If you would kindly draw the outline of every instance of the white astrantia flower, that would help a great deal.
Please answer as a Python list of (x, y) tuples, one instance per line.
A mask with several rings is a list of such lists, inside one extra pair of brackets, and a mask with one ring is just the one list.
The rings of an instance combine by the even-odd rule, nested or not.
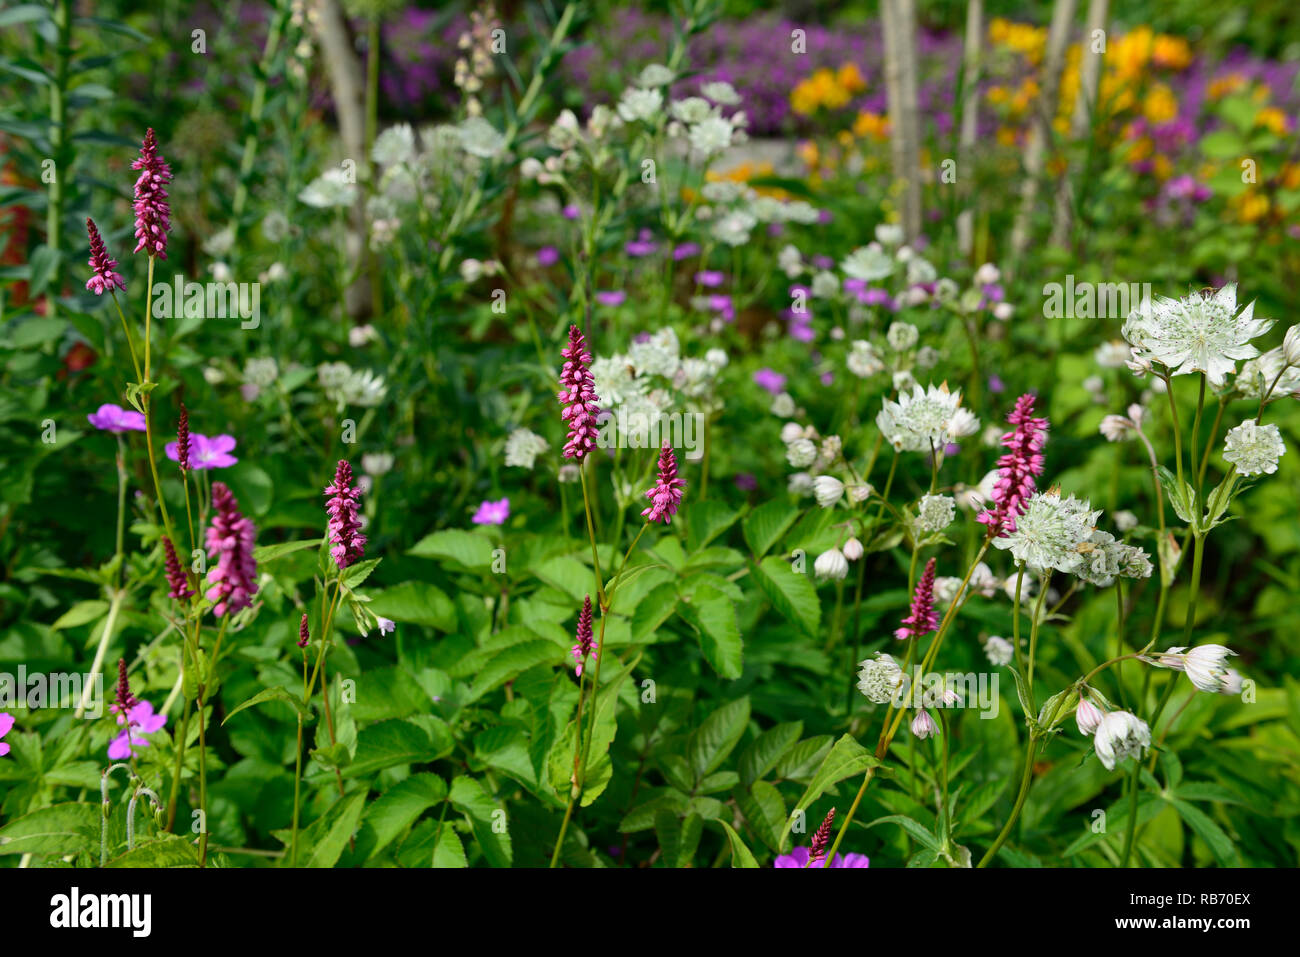
[(918, 329), (913, 325), (902, 322), (894, 322), (889, 327), (886, 337), (891, 348), (898, 352), (906, 351), (917, 344), (919, 337)]
[(1105, 713), (1087, 698), (1081, 696), (1076, 707), (1076, 722), (1079, 732), (1086, 737), (1094, 735), (1104, 717)]
[(1240, 475), (1272, 474), (1277, 471), (1279, 459), (1285, 453), (1286, 448), (1277, 425), (1271, 424), (1260, 426), (1251, 418), (1226, 433), (1223, 456), (1228, 462), (1234, 465)]
[(658, 89), (646, 89), (628, 88), (623, 92), (617, 107), (618, 116), (627, 123), (639, 121), (652, 122), (659, 116), (663, 106), (663, 93)]
[(517, 428), (510, 433), (505, 443), (504, 460), (506, 466), (530, 469), (534, 467), (536, 457), (548, 451), (550, 447), (545, 439), (526, 428)]
[(845, 487), (843, 482), (833, 476), (822, 475), (814, 479), (813, 486), (814, 494), (818, 505), (824, 508), (830, 508), (838, 504), (843, 495)]
[(814, 570), (816, 577), (820, 580), (839, 581), (846, 577), (848, 570), (848, 561), (844, 554), (837, 548), (832, 548), (818, 556), (814, 564)]
[(376, 163), (384, 167), (413, 163), (416, 153), (414, 132), (410, 124), (402, 123), (385, 129), (376, 139), (372, 148), (371, 156)]
[(1109, 587), (1117, 577), (1138, 578), (1149, 578), (1153, 569), (1149, 557), (1143, 549), (1120, 542), (1107, 532), (1094, 530), (1088, 541), (1080, 545), (1082, 560), (1074, 572), (1079, 578), (1099, 587)]
[(387, 393), (387, 387), (383, 378), (370, 370), (354, 370), (332, 396), (340, 406), (353, 405), (365, 408), (373, 408), (381, 404)]
[(849, 353), (846, 360), (846, 364), (850, 372), (862, 379), (883, 371), (885, 367), (884, 363), (870, 342), (863, 340), (854, 340), (851, 345)]
[(864, 548), (861, 542), (855, 537), (851, 537), (843, 544), (842, 551), (845, 557), (850, 561), (856, 561), (862, 557), (864, 553)]
[(860, 662), (857, 687), (861, 693), (875, 704), (888, 704), (904, 684), (904, 673), (893, 657), (883, 652), (877, 652), (874, 658), (870, 658)]
[(921, 369), (930, 369), (938, 365), (941, 358), (940, 354), (937, 350), (930, 346), (922, 346), (916, 353), (915, 360), (917, 367)]
[(941, 531), (949, 525), (955, 519), (955, 500), (948, 496), (926, 494), (918, 501), (916, 525), (923, 531), (933, 533)]
[(821, 216), (820, 210), (803, 200), (793, 200), (782, 203), (782, 219), (787, 222), (803, 225), (811, 225), (818, 222)]
[(959, 434), (973, 434), (972, 424), (978, 429), (978, 421), (968, 414), (959, 416), (961, 397), (960, 391), (950, 392), (945, 384), (938, 387), (931, 385), (926, 390), (916, 384), (912, 393), (901, 392), (897, 401), (885, 400), (881, 411), (877, 416), (876, 423), (886, 439), (899, 451), (941, 451), (953, 437), (954, 420)]
[(733, 123), (720, 116), (709, 116), (692, 126), (688, 134), (690, 145), (696, 151), (706, 157), (711, 157), (726, 150), (731, 146), (734, 134)]
[(616, 354), (597, 358), (591, 363), (590, 371), (594, 380), (594, 388), (604, 407), (611, 408), (622, 406), (636, 396), (644, 395), (648, 388), (646, 381), (636, 376), (627, 356)]
[(798, 439), (807, 437), (804, 428), (796, 422), (791, 421), (784, 424), (780, 433), (782, 442), (787, 445)]
[(1010, 641), (998, 636), (989, 636), (984, 643), (984, 650), (989, 662), (995, 666), (1004, 666), (1010, 663), (1014, 657), (1014, 648)]
[(875, 281), (889, 276), (894, 270), (894, 260), (877, 243), (872, 243), (867, 246), (855, 249), (840, 264), (841, 269), (848, 277), (868, 282)]
[(1108, 770), (1114, 770), (1116, 764), (1129, 756), (1140, 762), (1151, 742), (1150, 731), (1146, 723), (1131, 713), (1124, 711), (1114, 711), (1105, 715), (1098, 724), (1094, 737), (1094, 749), (1103, 766)]
[(805, 468), (812, 464), (817, 458), (817, 447), (810, 439), (800, 438), (788, 444), (787, 449), (787, 461), (794, 468), (798, 469)]
[(355, 203), (357, 196), (357, 188), (353, 177), (341, 168), (334, 167), (329, 169), (313, 180), (300, 192), (298, 197), (301, 202), (317, 208), (347, 207)]
[(738, 105), (742, 99), (730, 83), (723, 81), (715, 81), (702, 84), (700, 89), (703, 96), (721, 105), (730, 106)]
[(1076, 572), (1084, 561), (1079, 547), (1090, 539), (1101, 512), (1091, 510), (1089, 502), (1076, 500), (1073, 496), (1062, 498), (1058, 489), (1034, 494), (1026, 504), (1025, 511), (1017, 518), (1015, 531), (993, 539), (994, 546), (1001, 549), (1009, 549), (1016, 561), (1040, 570), (1053, 569), (1069, 573)]
[(1226, 666), (1227, 658), (1237, 653), (1220, 644), (1207, 644), (1188, 649), (1181, 647), (1172, 647), (1147, 660), (1156, 665), (1184, 672), (1197, 689), (1209, 693), (1236, 694), (1241, 690), (1241, 677), (1236, 671)]
[(973, 284), (980, 287), (995, 284), (999, 282), (1001, 276), (1000, 271), (996, 265), (991, 263), (984, 263), (975, 272), (973, 276)]
[(877, 225), (874, 231), (875, 239), (882, 245), (891, 247), (900, 245), (904, 237), (903, 226), (896, 224), (882, 224)]
[(1252, 301), (1237, 315), (1236, 285), (1231, 283), (1210, 294), (1194, 293), (1180, 301), (1162, 297), (1133, 311), (1123, 325), (1123, 335), (1133, 348), (1134, 359), (1161, 363), (1175, 375), (1204, 371), (1211, 385), (1221, 386), (1226, 375), (1234, 373), (1236, 361), (1254, 358), (1260, 353), (1249, 341), (1271, 329), (1273, 320), (1254, 318)]
[(910, 730), (916, 738), (923, 740), (940, 733), (939, 728), (927, 710), (922, 709), (917, 711), (913, 720), (910, 724)]
[(500, 155), (506, 147), (506, 141), (504, 135), (494, 128), (483, 116), (467, 118), (458, 128), (461, 148), (470, 155), (483, 159), (491, 159)]
[(719, 370), (728, 364), (729, 358), (725, 350), (716, 347), (708, 350), (705, 354), (705, 361), (709, 363), (715, 370)]
[(1117, 340), (1112, 340), (1097, 347), (1094, 353), (1094, 359), (1099, 367), (1106, 368), (1122, 368), (1131, 357), (1131, 350), (1128, 344)]
[(950, 441), (955, 442), (966, 436), (976, 434), (980, 426), (978, 418), (966, 408), (962, 407), (956, 410), (949, 422), (947, 430), (947, 436)]
[(1132, 511), (1126, 510), (1122, 510), (1115, 513), (1113, 518), (1115, 526), (1121, 533), (1129, 531), (1136, 527), (1139, 523), (1138, 517)]
[(993, 307), (992, 314), (994, 319), (1004, 322), (1010, 320), (1014, 314), (1014, 307), (1011, 303), (1005, 302), (1000, 302)]
[(634, 341), (628, 348), (628, 359), (639, 375), (655, 375), (671, 377), (678, 366), (680, 351), (680, 344), (676, 333), (670, 326), (665, 326), (643, 341)]
[(1288, 395), (1300, 397), (1300, 368), (1288, 364), (1283, 347), (1277, 347), (1245, 362), (1234, 380), (1234, 387), (1239, 394), (1246, 398), (1257, 400), (1268, 392), (1273, 399)]
[(774, 397), (769, 411), (774, 415), (780, 418), (790, 418), (796, 414), (797, 409), (793, 399), (787, 392), (781, 392)]
[[(717, 180), (706, 183), (701, 189), (701, 195), (711, 202), (721, 204), (730, 204), (749, 197), (750, 188), (744, 184), (733, 180)], [(793, 250), (794, 246), (787, 246), (786, 249)], [(794, 249), (796, 256), (798, 251)]]
[(688, 124), (698, 123), (709, 117), (712, 112), (712, 108), (708, 101), (699, 97), (685, 97), (687, 98), (671, 101), (669, 108), (670, 115), (680, 122)]
[(860, 503), (867, 500), (874, 492), (874, 487), (869, 483), (849, 485), (847, 489), (849, 499), (851, 502)]
[(750, 235), (758, 220), (754, 216), (743, 210), (734, 210), (716, 220), (711, 230), (713, 237), (726, 245), (737, 247), (743, 245), (749, 241)]
[(642, 69), (637, 79), (637, 84), (643, 88), (647, 88), (665, 86), (673, 82), (675, 75), (673, 70), (661, 64), (651, 63)]
[(935, 283), (937, 277), (937, 270), (928, 260), (919, 256), (915, 256), (907, 261), (907, 280), (910, 285)]
[(804, 497), (813, 493), (813, 478), (808, 472), (797, 472), (790, 475), (787, 486), (788, 492), (799, 497)]
[(838, 293), (840, 286), (838, 277), (834, 273), (827, 271), (820, 271), (813, 276), (811, 287), (812, 295), (817, 298), (832, 298)]
[[(801, 252), (793, 245), (787, 244), (779, 251), (777, 260), (778, 266), (788, 277), (792, 278), (800, 274), (803, 269)], [(707, 184), (704, 189), (708, 188)]]
[(395, 456), (390, 453), (367, 453), (362, 455), (362, 466), (365, 472), (373, 476), (381, 476), (390, 472), (395, 464)]
[(276, 381), (279, 375), (279, 369), (276, 360), (270, 357), (251, 358), (246, 361), (243, 374), (245, 382), (260, 387), (268, 387)]

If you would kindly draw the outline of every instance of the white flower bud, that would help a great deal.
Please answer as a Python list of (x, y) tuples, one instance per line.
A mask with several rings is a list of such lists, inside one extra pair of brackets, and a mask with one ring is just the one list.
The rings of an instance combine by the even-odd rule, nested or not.
[(919, 739), (925, 739), (940, 733), (938, 726), (926, 710), (919, 710), (910, 725), (912, 734)]
[(1300, 366), (1300, 323), (1290, 327), (1285, 334), (1282, 350), (1288, 366)]
[(814, 494), (818, 504), (823, 508), (831, 508), (839, 502), (844, 492), (844, 483), (833, 476), (823, 475), (817, 477), (813, 483)]
[(1100, 761), (1107, 770), (1114, 770), (1116, 764), (1130, 756), (1140, 762), (1151, 741), (1149, 728), (1145, 722), (1127, 711), (1115, 711), (1104, 715), (1094, 735), (1094, 749)]
[(1095, 733), (1105, 714), (1087, 698), (1081, 697), (1076, 708), (1076, 723), (1081, 734), (1085, 736), (1091, 736)]
[(818, 556), (814, 564), (814, 571), (818, 579), (836, 581), (845, 579), (848, 571), (848, 562), (844, 554), (838, 549), (832, 548)]
[(861, 542), (855, 537), (850, 537), (843, 546), (842, 551), (846, 559), (850, 561), (856, 561), (862, 557), (864, 553), (864, 548)]

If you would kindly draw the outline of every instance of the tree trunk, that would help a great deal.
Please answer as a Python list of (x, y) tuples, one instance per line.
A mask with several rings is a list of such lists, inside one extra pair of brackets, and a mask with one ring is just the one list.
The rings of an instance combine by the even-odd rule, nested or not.
[(963, 256), (970, 256), (973, 246), (973, 228), (974, 212), (970, 205), (974, 202), (972, 168), (973, 148), (976, 142), (979, 104), (978, 85), (983, 29), (983, 0), (968, 0), (967, 16), (963, 58), (962, 103), (962, 118), (960, 131), (959, 180), (962, 184), (963, 208), (957, 219), (958, 248)]
[[(1079, 87), (1076, 96), (1070, 130), (1070, 140), (1076, 146), (1091, 136), (1092, 119), (1096, 108), (1100, 76), (1104, 52), (1096, 52), (1094, 38), (1099, 30), (1104, 34), (1108, 17), (1109, 0), (1090, 0), (1087, 15), (1087, 22), (1081, 56)], [(1053, 245), (1068, 246), (1072, 227), (1073, 207), (1072, 183), (1078, 172), (1076, 161), (1061, 179), (1057, 189), (1053, 231), (1051, 241)]]
[(891, 151), (895, 178), (902, 186), (900, 206), (902, 224), (907, 241), (914, 241), (920, 232), (922, 215), (918, 96), (916, 69), (916, 21), (914, 0), (882, 0), (881, 7), (885, 54), (886, 79), (891, 131)]

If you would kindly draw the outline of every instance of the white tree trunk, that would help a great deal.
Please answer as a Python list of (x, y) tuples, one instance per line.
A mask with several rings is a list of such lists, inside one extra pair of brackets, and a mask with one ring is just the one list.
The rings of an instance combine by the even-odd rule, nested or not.
[[(1071, 142), (1078, 144), (1089, 136), (1097, 100), (1101, 70), (1104, 53), (1096, 50), (1094, 38), (1100, 30), (1104, 36), (1108, 18), (1109, 0), (1090, 0), (1080, 66), (1080, 80), (1073, 111), (1070, 132)], [(1053, 245), (1064, 246), (1068, 244), (1072, 227), (1073, 205), (1072, 183), (1078, 172), (1076, 162), (1058, 184), (1052, 239)]]
[(973, 246), (974, 212), (970, 205), (974, 200), (972, 181), (973, 148), (976, 142), (979, 104), (978, 85), (983, 29), (983, 0), (968, 0), (963, 59), (963, 96), (958, 175), (965, 207), (957, 219), (958, 248), (963, 256), (970, 256)]

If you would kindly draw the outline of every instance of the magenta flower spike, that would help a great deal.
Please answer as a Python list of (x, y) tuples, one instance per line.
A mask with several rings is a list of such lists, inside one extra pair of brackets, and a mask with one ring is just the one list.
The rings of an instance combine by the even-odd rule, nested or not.
[(675, 454), (669, 444), (665, 443), (661, 450), (657, 481), (645, 494), (653, 503), (641, 512), (648, 522), (661, 521), (665, 524), (670, 524), (682, 499), (685, 482), (678, 477)]
[(563, 407), (561, 418), (568, 424), (569, 430), (562, 456), (580, 461), (595, 447), (598, 430), (596, 416), (599, 400), (594, 388), (594, 379), (589, 369), (593, 357), (587, 350), (585, 339), (576, 325), (571, 325), (568, 345), (561, 353), (565, 360), (560, 376), (560, 390), (556, 396)]
[(1042, 474), (1044, 465), (1041, 449), (1045, 443), (1049, 422), (1047, 418), (1033, 418), (1035, 396), (1027, 392), (1020, 397), (1007, 419), (1015, 428), (1002, 436), (1002, 443), (1009, 451), (998, 460), (999, 474), (991, 496), (995, 506), (978, 515), (976, 520), (988, 526), (990, 538), (1002, 537), (1016, 531), (1016, 517), (1023, 513), (1028, 500), (1036, 490), (1035, 477)]
[(902, 620), (902, 626), (895, 631), (895, 637), (899, 639), (916, 638), (934, 631), (938, 625), (938, 618), (934, 603), (934, 587), (936, 560), (932, 557), (927, 563), (923, 573), (915, 588), (909, 616)]
[(162, 539), (164, 547), (165, 557), (166, 577), (169, 587), (169, 596), (178, 600), (188, 599), (195, 594), (181, 566), (172, 541), (166, 535)]
[(115, 699), (114, 704), (110, 705), (110, 711), (122, 715), (127, 715), (139, 702), (131, 692), (125, 659), (120, 658), (117, 665), (118, 679), (115, 691)]
[(308, 645), (310, 638), (308, 624), (308, 616), (304, 613), (301, 618), (299, 630), (299, 639), (297, 643), (300, 648), (304, 648)]
[(218, 617), (235, 613), (252, 604), (252, 596), (259, 590), (256, 581), (256, 563), (253, 557), (256, 530), (254, 524), (240, 513), (236, 499), (225, 484), (219, 481), (212, 484), (212, 503), (215, 513), (205, 538), (210, 560), (215, 559), (217, 563), (208, 576), (212, 585), (204, 596), (214, 603), (214, 615)]
[(598, 646), (594, 639), (592, 619), (592, 605), (589, 593), (584, 599), (584, 604), (579, 616), (576, 634), (576, 643), (572, 648), (572, 652), (576, 660), (575, 673), (580, 677), (587, 659)]
[(180, 410), (177, 433), (178, 437), (177, 446), (177, 459), (181, 471), (186, 474), (190, 469), (190, 439), (188, 411), (182, 400), (180, 404)]
[(142, 171), (134, 186), (135, 234), (137, 242), (134, 252), (145, 251), (147, 255), (166, 260), (167, 235), (170, 229), (170, 209), (166, 187), (171, 179), (171, 170), (158, 151), (154, 130), (149, 128), (142, 144), (139, 158), (132, 163), (132, 168)]
[(829, 844), (831, 829), (836, 811), (833, 806), (828, 814), (812, 837), (810, 851), (809, 866), (816, 866), (824, 857)]
[(324, 489), (324, 494), (328, 497), (326, 509), (328, 516), (328, 535), (332, 544), (331, 553), (339, 569), (345, 569), (363, 558), (366, 538), (362, 533), (358, 512), (358, 503), (361, 492), (360, 488), (352, 486), (352, 471), (349, 461), (339, 459), (333, 483)]
[(100, 296), (106, 291), (110, 292), (115, 288), (125, 291), (126, 286), (122, 277), (114, 271), (118, 263), (109, 257), (103, 241), (97, 228), (91, 219), (87, 218), (86, 223), (89, 240), (90, 256), (88, 263), (92, 270), (92, 275), (86, 284), (86, 288)]

